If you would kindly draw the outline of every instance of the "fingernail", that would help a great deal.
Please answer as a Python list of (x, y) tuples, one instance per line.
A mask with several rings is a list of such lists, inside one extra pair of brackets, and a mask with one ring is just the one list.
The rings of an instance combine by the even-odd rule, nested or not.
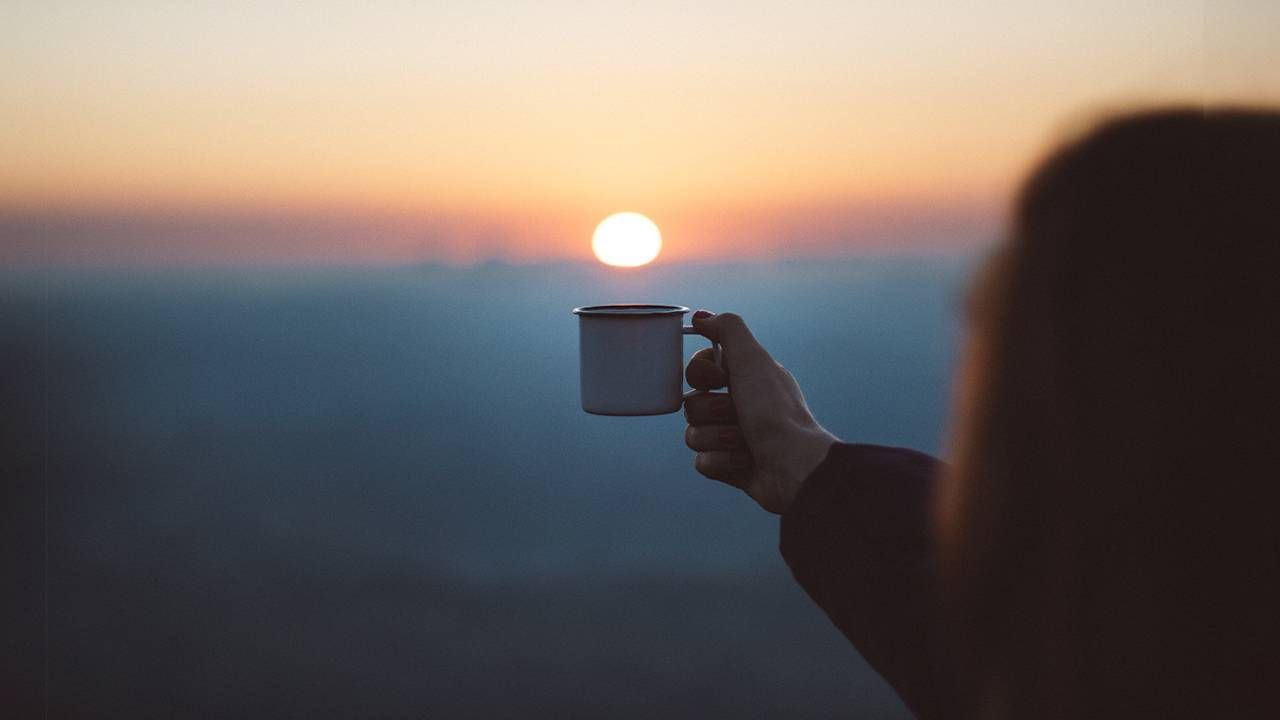
[(699, 319), (704, 319), (713, 316), (713, 313), (707, 310), (703, 309), (699, 309), (694, 313), (693, 317)]
[(719, 431), (719, 440), (722, 445), (731, 448), (737, 447), (739, 440), (739, 435), (736, 430), (728, 429)]
[(728, 415), (731, 409), (731, 400), (726, 396), (720, 396), (710, 402), (710, 409), (712, 414), (717, 417), (723, 417)]

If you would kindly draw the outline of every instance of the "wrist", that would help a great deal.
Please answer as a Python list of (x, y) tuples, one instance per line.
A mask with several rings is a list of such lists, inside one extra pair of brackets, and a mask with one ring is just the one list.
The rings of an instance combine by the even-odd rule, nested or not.
[(785, 478), (780, 487), (784, 510), (790, 505), (807, 479), (825, 459), (832, 446), (840, 440), (820, 426), (815, 423), (810, 426), (798, 429), (788, 443), (789, 447), (789, 456), (784, 464), (787, 469)]

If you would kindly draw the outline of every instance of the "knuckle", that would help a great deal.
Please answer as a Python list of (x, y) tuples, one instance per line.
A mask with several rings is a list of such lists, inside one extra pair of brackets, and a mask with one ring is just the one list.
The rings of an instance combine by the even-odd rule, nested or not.
[(712, 363), (704, 359), (697, 359), (690, 363), (686, 370), (685, 376), (691, 386), (698, 388), (706, 389), (720, 384), (719, 372)]
[(715, 421), (717, 414), (714, 403), (714, 395), (702, 395), (686, 406), (687, 416), (690, 425), (704, 425)]
[(698, 405), (699, 405), (697, 396), (687, 397), (684, 402), (684, 412), (686, 420), (689, 424), (693, 424), (698, 415)]
[(689, 425), (698, 425), (703, 423), (707, 414), (705, 409), (705, 405), (695, 398), (687, 401), (685, 407), (685, 416), (686, 420)]
[(710, 461), (708, 454), (701, 452), (695, 453), (694, 462), (694, 469), (701, 474), (710, 476), (708, 469)]
[(722, 479), (728, 475), (728, 458), (725, 452), (709, 451), (699, 451), (695, 457), (695, 469), (701, 474), (711, 479)]
[(695, 359), (696, 360), (691, 361), (686, 368), (685, 373), (686, 378), (690, 380), (697, 380), (702, 376), (703, 372), (702, 368), (700, 366), (700, 361)]

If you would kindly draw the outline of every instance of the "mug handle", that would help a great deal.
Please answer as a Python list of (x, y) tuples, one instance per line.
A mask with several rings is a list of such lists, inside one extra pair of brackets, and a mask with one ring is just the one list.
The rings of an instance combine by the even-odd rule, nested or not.
[[(721, 347), (718, 342), (712, 341), (711, 345), (713, 352), (713, 358), (717, 367), (723, 368)], [(690, 325), (682, 325), (682, 333), (685, 335), (695, 335), (700, 334)]]

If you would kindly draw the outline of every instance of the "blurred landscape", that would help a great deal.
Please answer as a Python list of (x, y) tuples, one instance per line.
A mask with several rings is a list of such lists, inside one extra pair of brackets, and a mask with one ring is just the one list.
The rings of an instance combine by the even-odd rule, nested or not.
[(742, 493), (697, 476), (682, 440), (683, 416), (601, 419), (578, 408), (576, 304), (630, 301), (668, 302), (742, 313), (775, 356), (795, 373), (819, 419), (842, 438), (939, 451), (945, 428), (948, 378), (960, 321), (958, 308), (973, 256), (898, 257), (721, 265), (659, 265), (634, 274), (572, 263), (339, 269), (12, 272), (0, 281), (6, 471), (5, 558), (24, 579), (9, 590), (8, 696), (39, 710), (46, 676), (50, 717), (825, 717), (904, 718), (910, 715), (792, 580), (776, 549), (777, 524)]

